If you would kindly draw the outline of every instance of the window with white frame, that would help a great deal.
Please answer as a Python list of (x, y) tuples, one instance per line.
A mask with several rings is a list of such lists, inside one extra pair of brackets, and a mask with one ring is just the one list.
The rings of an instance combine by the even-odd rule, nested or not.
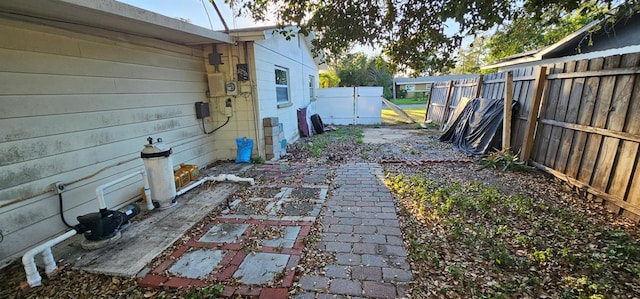
[(289, 103), (289, 82), (288, 78), (289, 74), (288, 69), (275, 66), (275, 79), (276, 91), (277, 103)]
[(310, 75), (308, 80), (309, 88), (309, 93), (310, 101), (315, 101), (315, 77), (311, 75)]

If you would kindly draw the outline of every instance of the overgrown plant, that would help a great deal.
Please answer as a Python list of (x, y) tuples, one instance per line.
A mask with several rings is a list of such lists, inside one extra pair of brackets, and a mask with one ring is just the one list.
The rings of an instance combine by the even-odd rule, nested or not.
[(532, 168), (526, 165), (524, 161), (519, 161), (519, 153), (514, 154), (509, 148), (491, 153), (481, 159), (480, 166), (477, 170), (488, 169), (497, 169), (499, 168), (503, 171), (511, 170), (512, 171), (530, 171)]
[(214, 285), (216, 286), (211, 286), (199, 288), (195, 288), (191, 289), (185, 294), (184, 299), (211, 299), (220, 298), (220, 296), (224, 290), (224, 286), (220, 285)]
[(254, 157), (256, 158), (252, 158), (251, 161), (252, 164), (263, 164), (265, 161), (263, 157)]

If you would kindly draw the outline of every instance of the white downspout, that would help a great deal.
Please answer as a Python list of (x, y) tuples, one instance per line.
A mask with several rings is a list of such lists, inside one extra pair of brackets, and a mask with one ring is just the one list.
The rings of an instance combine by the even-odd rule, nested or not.
[(56, 271), (57, 267), (50, 248), (55, 245), (77, 234), (76, 230), (70, 230), (64, 234), (39, 245), (36, 247), (29, 250), (23, 255), (22, 260), (27, 278), (27, 282), (30, 287), (40, 286), (42, 278), (38, 272), (34, 258), (38, 253), (42, 252), (45, 265), (45, 271), (47, 275), (50, 275)]

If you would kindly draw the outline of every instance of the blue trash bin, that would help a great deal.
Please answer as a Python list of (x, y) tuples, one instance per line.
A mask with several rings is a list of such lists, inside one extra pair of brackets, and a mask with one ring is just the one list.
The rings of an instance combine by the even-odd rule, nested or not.
[(241, 137), (236, 139), (237, 149), (237, 156), (235, 162), (238, 163), (250, 163), (251, 159), (251, 155), (253, 147), (253, 140), (246, 137)]

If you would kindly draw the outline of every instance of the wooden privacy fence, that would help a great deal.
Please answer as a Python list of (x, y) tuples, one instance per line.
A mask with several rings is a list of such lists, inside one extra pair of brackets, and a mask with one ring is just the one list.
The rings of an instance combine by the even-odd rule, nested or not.
[(434, 83), (431, 86), (429, 107), (425, 116), (425, 120), (431, 120), (437, 123), (444, 124), (448, 120), (460, 101), (462, 97), (474, 98), (479, 97), (479, 88), (482, 84), (482, 76), (475, 78), (454, 80)]
[[(521, 107), (512, 117), (510, 137), (512, 150), (520, 153), (523, 160), (569, 183), (582, 192), (604, 199), (610, 209), (640, 221), (640, 53), (560, 63), (538, 67), (525, 68), (512, 71), (513, 77), (510, 95)], [(460, 99), (454, 99), (457, 87), (461, 89), (463, 84), (459, 82), (444, 82), (433, 85), (432, 100), (428, 107), (426, 118), (444, 124)], [(504, 98), (507, 73), (501, 72), (486, 75), (475, 80), (477, 97), (488, 98)], [(473, 89), (472, 82), (466, 82), (468, 89)]]

